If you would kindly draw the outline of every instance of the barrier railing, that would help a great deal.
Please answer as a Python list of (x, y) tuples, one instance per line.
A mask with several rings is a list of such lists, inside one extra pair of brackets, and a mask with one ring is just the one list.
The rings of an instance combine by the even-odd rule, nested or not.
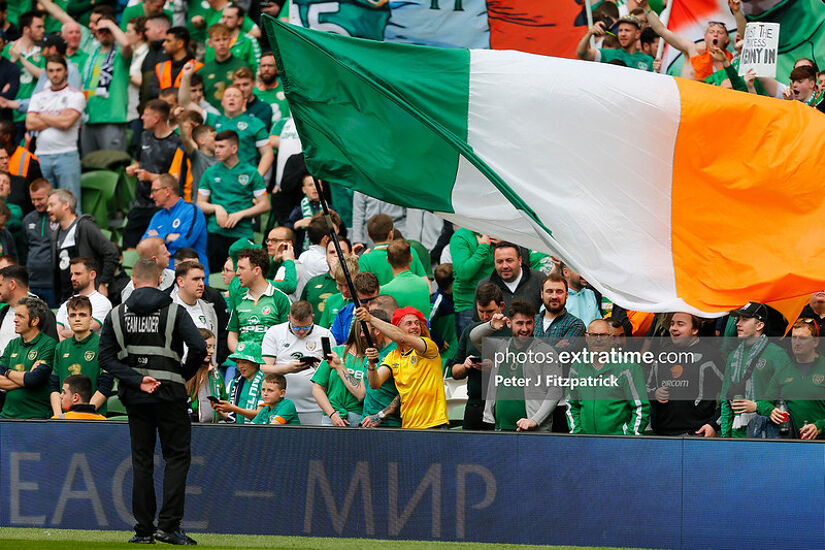
[[(188, 480), (185, 529), (196, 532), (362, 537), (568, 545), (673, 548), (811, 548), (825, 545), (825, 447), (818, 443), (450, 432), (241, 426), (194, 426), (193, 431), (193, 461)], [(131, 471), (128, 425), (116, 423), (16, 422), (0, 422), (0, 526), (96, 529), (131, 529)]]

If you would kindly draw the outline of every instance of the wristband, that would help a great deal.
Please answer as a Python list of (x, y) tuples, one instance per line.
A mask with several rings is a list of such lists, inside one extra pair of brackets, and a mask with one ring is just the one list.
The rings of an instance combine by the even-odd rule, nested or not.
[(386, 413), (382, 410), (377, 413), (378, 418), (382, 420), (386, 417)]
[(335, 410), (327, 416), (329, 416), (330, 419), (332, 415), (333, 414), (338, 414), (340, 419), (340, 413), (336, 410)]

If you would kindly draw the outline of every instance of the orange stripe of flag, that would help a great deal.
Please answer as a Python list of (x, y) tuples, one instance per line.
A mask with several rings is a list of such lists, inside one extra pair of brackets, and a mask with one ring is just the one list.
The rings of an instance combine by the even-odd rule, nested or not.
[(671, 229), (676, 288), (679, 296), (692, 306), (707, 312), (729, 310), (752, 300), (764, 302), (797, 296), (825, 288), (825, 185), (825, 115), (797, 101), (786, 101), (728, 90), (677, 78), (682, 110), (673, 163)]

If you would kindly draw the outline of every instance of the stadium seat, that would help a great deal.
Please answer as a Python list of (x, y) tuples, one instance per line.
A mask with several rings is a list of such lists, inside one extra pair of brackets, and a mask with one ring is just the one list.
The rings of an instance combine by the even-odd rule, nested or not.
[[(96, 224), (101, 228), (101, 220), (99, 218), (101, 212), (105, 212), (105, 206), (103, 203), (102, 194), (99, 190), (92, 188), (82, 189), (81, 209), (84, 214), (90, 214), (94, 219)], [(107, 225), (105, 221), (103, 227)]]
[(137, 251), (133, 249), (122, 250), (123, 261), (122, 262), (122, 266), (124, 270), (131, 274), (131, 270), (134, 265), (139, 257)]
[(126, 415), (126, 410), (122, 403), (117, 395), (111, 395), (107, 400), (106, 404), (107, 406), (107, 413), (110, 419), (117, 416)]
[(224, 282), (221, 273), (212, 273), (209, 277), (208, 285), (213, 288), (217, 290), (223, 291), (227, 290), (227, 286)]
[(81, 175), (82, 207), (83, 212), (92, 215), (100, 228), (109, 228), (109, 213), (114, 205), (114, 198), (118, 180), (118, 173), (107, 170), (98, 170), (90, 172), (86, 172)]
[(132, 163), (132, 158), (125, 152), (113, 150), (98, 150), (90, 153), (84, 156), (81, 162), (82, 171), (108, 170), (116, 171)]
[(126, 175), (125, 169), (120, 169), (116, 193), (116, 204), (118, 209), (125, 213), (129, 211), (133, 202), (134, 202), (137, 183), (136, 178)]

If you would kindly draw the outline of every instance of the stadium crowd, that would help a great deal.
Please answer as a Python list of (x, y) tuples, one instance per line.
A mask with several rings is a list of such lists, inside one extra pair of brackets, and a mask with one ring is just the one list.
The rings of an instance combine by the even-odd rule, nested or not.
[[(825, 292), (816, 293), (792, 328), (789, 352), (766, 338), (784, 332), (785, 321), (764, 304), (751, 303), (716, 321), (680, 312), (662, 314), (628, 311), (609, 302), (562, 260), (447, 223), (429, 213), (385, 203), (326, 181), (319, 191), (306, 167), (274, 58), (258, 25), (261, 11), (279, 16), (281, 5), (238, 1), (176, 2), (170, 11), (163, 0), (92, 2), (0, 0), (0, 353), (1, 419), (123, 418), (114, 378), (98, 365), (100, 334), (112, 317), (135, 305), (130, 269), (136, 258), (154, 262), (159, 288), (189, 313), (209, 352), (195, 376), (185, 382), (193, 422), (421, 428), (448, 427), (451, 423), (446, 390), (467, 379), (463, 416), (451, 420), (465, 429), (641, 435), (647, 431), (660, 435), (819, 437), (825, 427), (825, 360), (816, 347), (825, 310)], [(703, 42), (695, 43), (668, 31), (644, 0), (629, 0), (621, 9), (608, 0), (594, 10), (595, 25), (583, 36), (577, 52), (582, 59), (650, 71), (661, 67), (656, 55), (660, 36), (686, 56), (684, 76), (711, 84), (807, 104), (825, 111), (825, 76), (811, 59), (799, 59), (788, 83), (737, 73), (744, 23), (738, 0), (728, 2), (740, 27), (733, 41), (722, 23), (710, 23)], [(645, 346), (702, 351), (683, 370), (581, 361), (552, 368), (567, 379), (614, 377), (620, 382), (611, 388), (582, 386), (532, 395), (522, 389), (486, 387), (481, 342), (491, 336), (518, 350), (562, 349), (580, 337), (593, 352), (628, 345), (628, 336), (645, 336)], [(682, 375), (696, 387), (714, 376), (722, 390), (675, 398), (672, 381)], [(704, 345), (706, 334), (737, 338), (727, 350)], [(512, 363), (491, 366), (525, 377), (536, 365)], [(338, 242), (333, 240), (322, 212), (322, 199), (330, 203)], [(781, 400), (782, 393), (807, 398)]]

